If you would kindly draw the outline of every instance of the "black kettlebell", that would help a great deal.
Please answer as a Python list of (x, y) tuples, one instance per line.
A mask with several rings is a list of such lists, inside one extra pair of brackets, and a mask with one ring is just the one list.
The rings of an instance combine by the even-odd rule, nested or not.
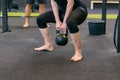
[(61, 46), (65, 46), (68, 42), (68, 36), (67, 38), (68, 34), (68, 30), (66, 28), (66, 33), (62, 33), (58, 30), (56, 30), (56, 36), (55, 41), (57, 45)]

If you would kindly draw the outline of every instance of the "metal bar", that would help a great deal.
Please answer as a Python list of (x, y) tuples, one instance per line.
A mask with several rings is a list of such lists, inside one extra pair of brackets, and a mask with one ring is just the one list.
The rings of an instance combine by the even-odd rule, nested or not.
[(107, 8), (107, 0), (103, 0), (102, 7), (102, 19), (105, 23), (105, 30), (104, 28), (105, 31), (104, 35), (106, 32), (106, 20)]
[(2, 13), (2, 25), (3, 23), (2, 28), (2, 32), (9, 32), (10, 31), (8, 25), (8, 16), (7, 11), (7, 7), (6, 3), (7, 5), (7, 0), (1, 0)]
[(10, 13), (11, 11), (11, 0), (7, 0), (7, 6)]

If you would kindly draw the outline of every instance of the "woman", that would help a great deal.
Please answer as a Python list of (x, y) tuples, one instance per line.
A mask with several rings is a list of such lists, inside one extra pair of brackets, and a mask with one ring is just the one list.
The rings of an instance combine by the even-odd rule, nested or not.
[(80, 33), (79, 28), (76, 26), (79, 25), (84, 22), (87, 16), (87, 9), (86, 7), (81, 1), (77, 0), (51, 0), (51, 2), (52, 10), (45, 13), (37, 17), (37, 23), (40, 31), (42, 35), (45, 42), (45, 44), (41, 47), (35, 48), (36, 51), (40, 51), (44, 50), (53, 51), (54, 49), (51, 39), (49, 32), (49, 27), (47, 27), (47, 23), (56, 23), (56, 29), (59, 30), (65, 31), (66, 29), (67, 27), (70, 33), (70, 36), (73, 42), (74, 48), (75, 48), (75, 52), (71, 59), (71, 61), (77, 62), (78, 61), (82, 60), (83, 57), (82, 52), (81, 44)]

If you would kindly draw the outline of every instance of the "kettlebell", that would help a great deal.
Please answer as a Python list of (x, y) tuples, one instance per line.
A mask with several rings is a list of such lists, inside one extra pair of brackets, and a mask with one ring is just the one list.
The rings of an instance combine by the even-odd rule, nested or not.
[(55, 41), (57, 45), (61, 46), (65, 46), (68, 42), (68, 30), (67, 28), (65, 33), (61, 33), (60, 30), (56, 30), (56, 36)]

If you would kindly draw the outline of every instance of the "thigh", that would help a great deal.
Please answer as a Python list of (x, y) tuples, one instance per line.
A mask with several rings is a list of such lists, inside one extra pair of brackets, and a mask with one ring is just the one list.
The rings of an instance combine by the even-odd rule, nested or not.
[(74, 10), (72, 12), (67, 20), (68, 21), (69, 21), (75, 24), (79, 25), (84, 22), (84, 21), (87, 17), (87, 10), (81, 7), (79, 7)]
[(54, 11), (47, 11), (49, 12), (44, 12), (46, 13), (42, 14), (39, 16), (38, 17), (39, 20), (45, 23), (55, 23), (55, 18), (53, 12)]
[(26, 0), (26, 4), (33, 4), (35, 1), (36, 0)]
[(47, 3), (47, 0), (37, 0), (39, 4), (43, 4)]

